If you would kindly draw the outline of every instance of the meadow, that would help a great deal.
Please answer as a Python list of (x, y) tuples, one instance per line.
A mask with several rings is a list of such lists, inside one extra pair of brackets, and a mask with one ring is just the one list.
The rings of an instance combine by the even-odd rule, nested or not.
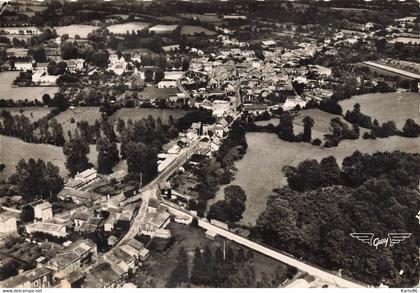
[[(54, 146), (46, 144), (35, 144), (27, 143), (17, 138), (0, 135), (0, 162), (6, 165), (5, 169), (0, 174), (0, 181), (5, 180), (15, 173), (15, 167), (18, 161), (22, 159), (27, 160), (31, 158), (44, 160), (46, 162), (50, 162), (59, 167), (60, 171), (60, 175), (67, 179), (69, 173), (65, 167), (65, 157), (61, 147)], [(97, 165), (97, 153), (95, 145), (90, 145), (90, 152), (87, 157), (92, 164), (96, 167)]]
[(129, 33), (133, 32), (132, 31), (136, 32), (140, 30), (140, 31), (149, 27), (150, 25), (149, 23), (141, 22), (127, 22), (129, 23), (117, 24), (111, 25), (106, 28), (111, 32), (115, 34), (126, 34), (128, 30)]
[(58, 87), (54, 86), (48, 87), (12, 87), (12, 83), (20, 73), (16, 71), (9, 71), (7, 72), (0, 72), (0, 99), (11, 99), (15, 101), (22, 100), (37, 100), (42, 101), (42, 97), (44, 94), (48, 94), (52, 97), (58, 90)]
[[(101, 114), (98, 107), (74, 107), (73, 109), (69, 109), (61, 113), (54, 118), (62, 125), (64, 134), (67, 140), (68, 136), (68, 131), (74, 131), (77, 127), (77, 122), (84, 121), (82, 120), (88, 121), (89, 125), (94, 125), (95, 120), (101, 120)], [(73, 118), (75, 123), (71, 123)]]
[(154, 32), (157, 34), (169, 34), (176, 30), (178, 26), (179, 25), (167, 25), (159, 24), (154, 26), (150, 28), (149, 27), (149, 32)]
[(76, 24), (78, 25), (58, 26), (53, 28), (55, 28), (58, 35), (68, 34), (70, 38), (74, 38), (76, 36), (74, 35), (78, 35), (82, 38), (87, 38), (88, 34), (99, 28), (91, 25), (86, 25)]
[(420, 118), (419, 114), (420, 106), (420, 93), (401, 93), (397, 92), (395, 93), (379, 93), (355, 96), (350, 99), (340, 101), (340, 104), (343, 109), (343, 114), (348, 110), (353, 108), (354, 104), (359, 103), (361, 106), (361, 112), (372, 117), (372, 120), (377, 119), (379, 123), (382, 123), (391, 120), (395, 121), (398, 128), (403, 128), (406, 118), (411, 118), (420, 124)]
[(217, 35), (216, 34), (216, 32), (212, 31), (200, 26), (184, 25), (181, 30), (180, 34), (182, 35), (193, 36), (197, 34), (203, 34), (209, 36)]
[[(396, 136), (382, 139), (370, 140), (359, 139), (357, 140), (343, 140), (338, 147), (330, 148), (324, 148), (305, 143), (291, 143), (279, 139), (276, 134), (266, 133), (247, 133), (246, 137), (248, 145), (247, 153), (243, 158), (235, 163), (237, 170), (235, 178), (230, 184), (239, 185), (244, 189), (247, 195), (246, 210), (240, 223), (247, 225), (254, 225), (258, 216), (264, 209), (266, 205), (266, 200), (274, 188), (285, 186), (287, 182), (286, 178), (282, 172), (282, 168), (289, 165), (296, 166), (302, 161), (309, 159), (315, 159), (319, 161), (323, 158), (331, 155), (335, 157), (340, 166), (343, 159), (358, 150), (364, 153), (373, 153), (379, 151), (392, 151), (399, 150), (411, 153), (420, 153), (420, 138), (405, 138)], [(209, 202), (211, 204), (218, 200), (223, 199), (224, 195), (222, 186), (217, 193), (216, 198)]]
[(13, 115), (18, 115), (22, 114), (29, 118), (31, 122), (33, 122), (37, 121), (42, 118), (47, 116), (53, 109), (54, 108), (42, 107), (6, 107), (1, 109), (4, 110), (8, 111)]

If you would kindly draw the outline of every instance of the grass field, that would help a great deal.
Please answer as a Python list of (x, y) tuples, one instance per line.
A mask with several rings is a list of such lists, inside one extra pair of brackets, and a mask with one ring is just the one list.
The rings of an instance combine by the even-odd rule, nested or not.
[(371, 94), (356, 96), (346, 100), (340, 101), (344, 113), (348, 110), (353, 108), (354, 104), (358, 102), (361, 106), (361, 112), (372, 117), (372, 119), (377, 119), (381, 123), (391, 120), (395, 121), (398, 128), (402, 128), (407, 118), (412, 118), (418, 123), (420, 123), (420, 117), (419, 113), (420, 107), (420, 93), (378, 93), (376, 94)]
[(99, 28), (97, 27), (89, 25), (88, 25), (76, 24), (78, 25), (59, 26), (55, 27), (56, 31), (58, 35), (68, 34), (70, 38), (74, 38), (76, 34), (77, 35), (78, 35), (82, 38), (87, 38), (88, 34), (97, 29)]
[(0, 180), (4, 180), (11, 176), (15, 171), (15, 167), (18, 161), (22, 159), (27, 160), (31, 158), (44, 160), (45, 162), (49, 161), (60, 168), (60, 173), (63, 177), (67, 175), (67, 171), (64, 166), (65, 158), (61, 147), (56, 147), (51, 145), (41, 144), (34, 144), (26, 143), (19, 139), (0, 135), (0, 161), (6, 165), (6, 168), (0, 174)]
[(149, 27), (149, 32), (154, 32), (157, 34), (167, 34), (171, 33), (177, 29), (178, 25), (167, 25), (159, 24), (154, 26), (150, 28)]
[[(68, 172), (64, 164), (66, 160), (61, 147), (44, 144), (33, 144), (27, 143), (19, 139), (11, 137), (0, 135), (0, 162), (5, 164), (6, 168), (0, 174), (0, 180), (4, 180), (10, 177), (15, 171), (15, 167), (18, 161), (22, 159), (27, 160), (31, 158), (44, 160), (46, 162), (50, 161), (50, 162), (59, 167), (61, 176), (65, 178), (68, 176)], [(88, 156), (89, 161), (96, 167), (97, 159), (97, 154), (95, 146), (93, 144), (90, 148), (90, 152)]]
[(129, 23), (120, 24), (116, 24), (108, 26), (107, 29), (111, 32), (115, 34), (126, 34), (127, 30), (130, 34), (133, 31), (137, 32), (139, 29), (140, 31), (142, 30), (149, 27), (150, 25), (149, 23), (139, 22), (127, 22)]
[(12, 87), (12, 83), (16, 78), (19, 74), (19, 72), (0, 72), (0, 99), (11, 99), (16, 101), (19, 100), (37, 100), (42, 101), (42, 95), (46, 93), (52, 96), (58, 91), (58, 87), (53, 86), (51, 87)]
[[(73, 134), (77, 128), (77, 122), (85, 120), (91, 125), (94, 125), (95, 120), (101, 121), (102, 117), (98, 107), (76, 107), (73, 109), (69, 109), (54, 117), (62, 125), (64, 134), (66, 139), (68, 138), (68, 131), (70, 130)], [(184, 116), (188, 111), (177, 109), (164, 109), (142, 108), (121, 108), (110, 117), (115, 124), (119, 118), (126, 120), (131, 119), (134, 121), (146, 118), (150, 115), (155, 118), (160, 117), (163, 123), (167, 122), (170, 116), (173, 116), (174, 120)], [(71, 118), (74, 118), (75, 122), (71, 123)]]
[(171, 95), (173, 95), (179, 92), (180, 91), (176, 88), (161, 88), (151, 87), (147, 87), (143, 90), (139, 92), (138, 93), (138, 97), (141, 99), (151, 99), (162, 98), (166, 98)]
[[(304, 117), (308, 116), (312, 118), (315, 122), (314, 126), (312, 129), (312, 139), (318, 138), (323, 140), (325, 134), (331, 133), (330, 128), (330, 123), (331, 119), (338, 117), (344, 122), (345, 122), (344, 118), (338, 115), (331, 114), (317, 109), (308, 109), (304, 110), (298, 112), (297, 116), (294, 117), (294, 131), (295, 135), (299, 134), (299, 133), (303, 132), (303, 121)], [(272, 118), (272, 119), (264, 121), (258, 121), (254, 123), (260, 126), (264, 126), (269, 124), (278, 125), (280, 119), (276, 118)]]
[(125, 120), (132, 119), (133, 121), (142, 119), (146, 118), (150, 115), (155, 118), (160, 117), (163, 123), (167, 122), (170, 116), (173, 116), (174, 120), (184, 116), (188, 111), (179, 109), (160, 109), (138, 108), (122, 108), (115, 113), (112, 117), (115, 123), (120, 118)]
[(2, 110), (6, 110), (10, 112), (13, 115), (18, 115), (23, 114), (30, 119), (31, 122), (33, 122), (45, 117), (51, 112), (53, 108), (43, 107), (4, 107), (6, 108), (2, 108)]
[[(73, 109), (69, 109), (61, 113), (54, 118), (62, 125), (65, 137), (67, 138), (69, 130), (73, 132), (77, 127), (77, 122), (85, 120), (91, 125), (94, 125), (95, 120), (101, 120), (101, 114), (98, 107), (76, 107)], [(75, 122), (71, 124), (71, 118), (74, 118)]]
[(203, 33), (208, 36), (211, 36), (216, 35), (216, 32), (209, 30), (200, 26), (183, 25), (180, 34), (183, 35), (192, 36), (196, 34), (200, 34)]
[[(196, 247), (203, 249), (208, 245), (214, 253), (215, 249), (219, 247), (223, 247), (223, 241), (221, 237), (214, 240), (210, 240), (205, 237), (204, 230), (197, 228), (188, 227), (184, 225), (175, 223), (171, 223), (168, 227), (176, 240), (165, 252), (154, 252), (152, 251), (145, 265), (145, 269), (137, 272), (132, 280), (140, 287), (153, 287), (155, 288), (164, 287), (169, 278), (171, 273), (177, 265), (177, 258), (180, 248), (184, 247), (188, 255), (189, 263), (188, 268), (191, 272), (194, 253)], [(287, 269), (286, 265), (258, 253), (254, 252), (253, 265), (257, 281), (261, 279), (261, 274), (265, 273), (269, 278), (274, 275), (281, 277)], [(238, 244), (226, 240), (225, 244), (236, 249), (240, 247)], [(244, 248), (245, 252), (248, 250)]]
[[(259, 214), (264, 210), (267, 198), (271, 193), (273, 188), (283, 186), (287, 184), (286, 179), (281, 171), (284, 166), (290, 165), (295, 166), (302, 161), (306, 159), (315, 159), (319, 160), (325, 157), (332, 155), (336, 157), (338, 164), (342, 163), (343, 158), (350, 155), (356, 150), (367, 153), (373, 153), (379, 151), (390, 151), (399, 150), (411, 153), (420, 153), (420, 138), (406, 138), (395, 136), (384, 139), (368, 140), (359, 139), (357, 140), (343, 140), (338, 147), (326, 149), (306, 143), (290, 143), (279, 139), (276, 134), (262, 133), (248, 133), (246, 136), (248, 144), (247, 152), (243, 159), (237, 161), (235, 165), (238, 170), (231, 184), (239, 185), (245, 190), (247, 197), (246, 210), (243, 215), (242, 224), (250, 225), (254, 225)], [(217, 200), (223, 199), (223, 185), (218, 192), (215, 199), (210, 202), (210, 204)]]

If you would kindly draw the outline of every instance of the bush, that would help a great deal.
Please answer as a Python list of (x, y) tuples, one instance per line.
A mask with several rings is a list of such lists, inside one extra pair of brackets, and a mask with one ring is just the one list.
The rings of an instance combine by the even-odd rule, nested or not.
[(312, 144), (316, 146), (320, 146), (322, 142), (319, 138), (317, 138), (313, 140), (312, 143)]
[(70, 120), (71, 125), (72, 124), (75, 123), (75, 120), (73, 116)]

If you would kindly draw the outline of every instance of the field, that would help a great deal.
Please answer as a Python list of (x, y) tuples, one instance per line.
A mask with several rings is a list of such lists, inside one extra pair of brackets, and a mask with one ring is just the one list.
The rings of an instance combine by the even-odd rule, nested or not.
[(125, 120), (132, 119), (133, 121), (143, 119), (141, 118), (146, 118), (150, 115), (155, 118), (160, 117), (163, 123), (166, 123), (171, 115), (176, 119), (183, 117), (187, 112), (187, 111), (179, 109), (166, 109), (132, 108), (122, 108), (115, 113), (112, 117), (115, 123), (120, 117)]
[(126, 34), (127, 30), (130, 34), (133, 31), (137, 32), (139, 29), (140, 31), (149, 27), (150, 25), (149, 23), (139, 22), (130, 22), (128, 23), (120, 24), (116, 24), (108, 26), (107, 29), (111, 32), (115, 34)]
[(145, 87), (143, 91), (139, 92), (138, 93), (138, 97), (141, 99), (147, 99), (145, 100), (160, 98), (166, 98), (171, 95), (173, 95), (179, 92), (180, 91), (176, 88), (163, 88), (149, 87)]
[(398, 37), (389, 41), (390, 43), (394, 43), (398, 42), (406, 44), (410, 43), (415, 44), (420, 44), (420, 39), (418, 38), (402, 37)]
[(351, 99), (340, 101), (344, 114), (348, 109), (352, 109), (355, 103), (359, 103), (361, 106), (361, 112), (372, 117), (372, 119), (377, 119), (379, 123), (382, 123), (391, 120), (395, 121), (398, 128), (402, 128), (407, 118), (412, 118), (418, 123), (420, 123), (419, 113), (420, 105), (420, 94), (416, 93), (388, 93), (384, 94), (370, 94), (351, 97)]
[(182, 35), (193, 36), (196, 34), (202, 34), (202, 33), (208, 36), (212, 36), (217, 34), (213, 31), (207, 29), (200, 26), (198, 26), (184, 25), (181, 30), (180, 34)]
[[(69, 109), (61, 113), (54, 118), (62, 125), (65, 137), (67, 138), (68, 130), (74, 131), (77, 127), (77, 122), (85, 120), (91, 125), (95, 124), (95, 120), (101, 120), (101, 114), (98, 107), (76, 107), (73, 109)], [(71, 118), (74, 118), (75, 122), (71, 124)]]
[(68, 34), (70, 38), (74, 38), (76, 36), (74, 35), (78, 35), (82, 38), (87, 38), (88, 34), (92, 32), (97, 29), (99, 28), (94, 26), (88, 25), (83, 25), (79, 24), (77, 25), (59, 26), (55, 27), (56, 31), (58, 35)]
[(180, 18), (179, 18), (175, 16), (160, 16), (155, 18), (158, 19), (156, 20), (168, 22), (177, 23), (180, 21)]
[[(326, 149), (306, 143), (291, 143), (280, 140), (275, 134), (265, 133), (248, 133), (246, 137), (248, 144), (247, 152), (243, 159), (239, 160), (235, 165), (238, 170), (234, 179), (231, 184), (239, 185), (245, 190), (247, 197), (246, 210), (241, 221), (242, 224), (250, 225), (254, 225), (259, 214), (264, 210), (268, 196), (271, 194), (273, 188), (280, 187), (287, 184), (286, 179), (281, 171), (284, 166), (290, 165), (295, 166), (302, 161), (306, 159), (314, 159), (319, 160), (325, 157), (332, 155), (336, 157), (338, 164), (342, 163), (343, 158), (350, 155), (356, 150), (366, 153), (373, 153), (379, 151), (390, 151), (399, 150), (412, 153), (420, 153), (420, 138), (405, 138), (396, 136), (384, 139), (368, 140), (359, 139), (357, 140), (343, 140), (338, 147)], [(223, 185), (218, 192), (215, 199), (210, 202), (210, 204), (219, 199), (223, 199)], [(257, 174), (254, 170), (258, 170)]]
[[(138, 271), (132, 279), (138, 287), (150, 287), (155, 288), (164, 287), (169, 278), (171, 273), (177, 265), (177, 258), (180, 248), (184, 247), (188, 255), (189, 263), (188, 268), (191, 272), (194, 251), (197, 246), (203, 249), (208, 245), (214, 253), (216, 247), (223, 247), (223, 243), (222, 238), (216, 238), (216, 240), (210, 240), (205, 237), (204, 230), (197, 228), (188, 227), (181, 224), (172, 223), (168, 226), (176, 240), (167, 251), (161, 252), (152, 252), (145, 264), (145, 269)], [(264, 273), (270, 278), (275, 275), (276, 279), (284, 277), (287, 267), (283, 264), (258, 253), (254, 252), (253, 265), (257, 281), (261, 279), (261, 274)], [(226, 246), (230, 246), (236, 249), (240, 248), (238, 244), (226, 240)]]
[[(317, 109), (308, 109), (306, 110), (299, 111), (296, 117), (294, 117), (294, 132), (296, 135), (303, 132), (303, 121), (304, 117), (308, 116), (312, 118), (315, 123), (312, 129), (312, 139), (318, 138), (322, 140), (324, 139), (324, 135), (330, 133), (330, 122), (332, 118), (340, 117), (343, 122), (345, 122), (344, 118), (338, 115), (331, 114)], [(273, 119), (262, 121), (258, 121), (254, 123), (260, 126), (264, 126), (269, 124), (278, 125), (280, 119), (276, 118), (271, 118)]]
[(37, 121), (42, 118), (47, 116), (52, 110), (54, 108), (42, 107), (16, 107), (8, 108), (10, 107), (6, 107), (1, 109), (9, 111), (12, 115), (18, 115), (23, 114), (30, 119), (31, 123)]
[(38, 99), (40, 102), (42, 99), (42, 95), (46, 93), (52, 96), (58, 91), (58, 87), (53, 86), (51, 87), (12, 87), (12, 83), (16, 78), (19, 74), (19, 72), (0, 72), (0, 99), (11, 99), (16, 101), (19, 100), (34, 100)]
[[(0, 181), (9, 178), (15, 171), (15, 167), (18, 161), (22, 159), (27, 160), (31, 158), (44, 160), (46, 162), (50, 161), (50, 162), (59, 167), (61, 176), (65, 178), (69, 175), (64, 165), (65, 157), (61, 147), (44, 144), (35, 144), (27, 143), (17, 138), (0, 135), (0, 162), (5, 164), (6, 168), (0, 174)], [(90, 148), (90, 152), (88, 156), (89, 161), (95, 166), (97, 161), (97, 154), (94, 144)]]
[(156, 25), (150, 28), (149, 27), (149, 32), (154, 32), (157, 34), (167, 34), (171, 33), (177, 29), (178, 25), (168, 25), (158, 24), (160, 25)]
[[(98, 107), (76, 107), (73, 109), (69, 109), (54, 117), (62, 126), (65, 137), (68, 138), (68, 131), (74, 132), (77, 128), (77, 122), (85, 120), (91, 125), (95, 124), (95, 120), (101, 121), (102, 117)], [(166, 123), (171, 115), (175, 120), (185, 115), (187, 111), (179, 109), (164, 109), (142, 108), (122, 108), (112, 115), (111, 118), (115, 124), (119, 118), (126, 120), (131, 119), (134, 121), (146, 118), (150, 115), (155, 118), (160, 117), (163, 123)], [(71, 122), (72, 117), (76, 121), (72, 124)]]
[(67, 171), (64, 165), (65, 159), (62, 148), (44, 144), (33, 144), (27, 143), (19, 139), (0, 135), (0, 161), (6, 165), (4, 171), (0, 173), (0, 180), (8, 179), (15, 171), (15, 166), (19, 160), (23, 159), (27, 160), (31, 158), (44, 160), (45, 162), (49, 161), (56, 165), (60, 168), (60, 173), (63, 177), (67, 175)]

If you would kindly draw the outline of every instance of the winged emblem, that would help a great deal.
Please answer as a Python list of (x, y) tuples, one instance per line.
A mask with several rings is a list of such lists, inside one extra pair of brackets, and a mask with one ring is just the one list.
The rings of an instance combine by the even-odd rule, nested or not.
[(388, 234), (390, 241), (390, 245), (388, 246), (392, 247), (395, 244), (397, 244), (403, 241), (408, 238), (410, 238), (411, 234), (412, 233), (388, 233)]
[(387, 238), (374, 238), (374, 233), (351, 233), (350, 236), (364, 243), (374, 247), (378, 250), (378, 246), (382, 245), (385, 247), (389, 246), (390, 247), (391, 247), (396, 244), (398, 244), (408, 238), (411, 237), (411, 233), (388, 233), (388, 234)]
[(359, 240), (360, 241), (369, 245), (372, 246), (373, 238), (374, 237), (374, 233), (352, 233), (349, 235), (354, 238)]

